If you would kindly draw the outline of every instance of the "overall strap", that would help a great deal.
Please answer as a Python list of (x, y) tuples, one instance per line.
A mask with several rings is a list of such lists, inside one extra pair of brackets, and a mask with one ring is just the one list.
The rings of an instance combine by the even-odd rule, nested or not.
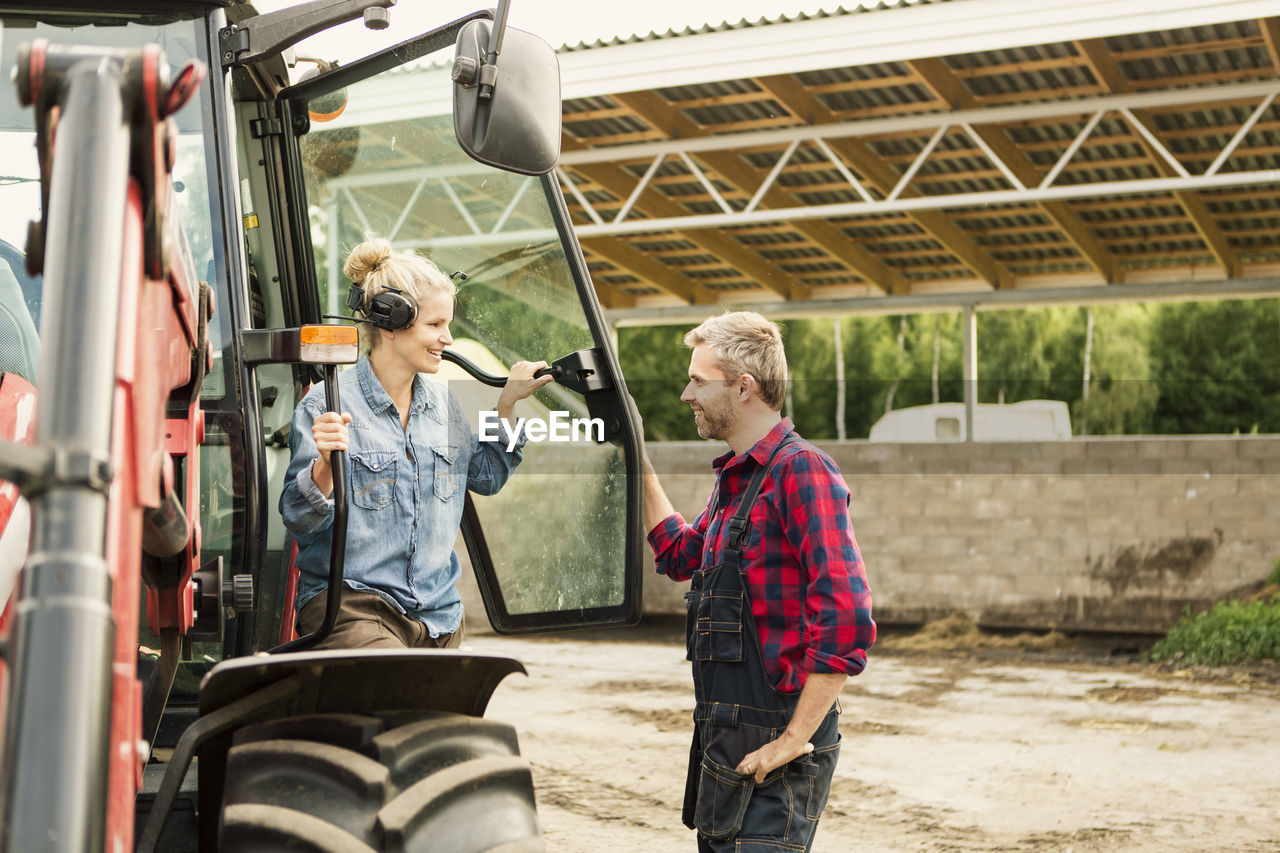
[(736, 568), (740, 562), (740, 551), (749, 529), (748, 519), (751, 510), (765, 477), (771, 468), (775, 458), (785, 446), (798, 440), (794, 433), (789, 433), (781, 439), (766, 462), (753, 475), (736, 511), (728, 522), (729, 532), (722, 559), (723, 563), (730, 563)]

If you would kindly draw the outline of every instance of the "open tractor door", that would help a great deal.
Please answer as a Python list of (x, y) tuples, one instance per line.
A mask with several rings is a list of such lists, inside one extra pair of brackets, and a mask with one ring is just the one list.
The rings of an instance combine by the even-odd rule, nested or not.
[[(307, 651), (317, 637), (293, 637), (292, 547), (278, 513), (292, 410), (313, 382), (337, 393), (336, 371), (357, 358), (350, 325), (343, 323), (342, 258), (370, 233), (460, 272), (449, 383), (480, 430), (510, 363), (547, 360), (557, 381), (516, 408), (536, 428), (517, 472), (497, 496), (468, 498), (458, 552), (471, 565), (489, 621), (502, 633), (632, 624), (640, 618), (640, 439), (614, 352), (553, 171), (559, 148), (560, 87), (554, 51), (537, 37), (505, 27), (506, 1), (349, 65), (285, 60), (290, 46), (331, 26), (386, 28), (396, 0), (316, 0), (263, 15), (239, 2), (0, 2), (0, 66), (18, 85), (0, 87), (0, 578), (11, 614), (4, 651), (1, 848), (7, 851), (541, 850), (531, 778), (510, 726), (482, 718), (492, 691), (520, 662), (449, 651)], [(334, 545), (330, 589), (341, 584), (344, 550)], [(335, 488), (335, 543), (349, 486)]]

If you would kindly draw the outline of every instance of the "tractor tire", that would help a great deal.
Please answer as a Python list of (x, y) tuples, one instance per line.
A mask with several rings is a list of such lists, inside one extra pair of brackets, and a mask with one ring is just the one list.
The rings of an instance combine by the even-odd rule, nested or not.
[(277, 853), (284, 850), (312, 853), (531, 853), (544, 850), (537, 821), (531, 771), (520, 755), (512, 726), (458, 714), (393, 712), (384, 715), (320, 714), (291, 717), (243, 728), (237, 732), (228, 755), (218, 850), (237, 853)]

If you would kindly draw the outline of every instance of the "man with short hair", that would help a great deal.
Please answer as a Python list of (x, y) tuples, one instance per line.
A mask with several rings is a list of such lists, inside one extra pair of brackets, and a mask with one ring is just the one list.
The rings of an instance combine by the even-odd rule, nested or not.
[(730, 451), (712, 462), (718, 480), (705, 510), (689, 525), (673, 508), (646, 457), (645, 517), (658, 571), (678, 581), (691, 580), (685, 635), (695, 683), (695, 728), (683, 814), (684, 824), (697, 830), (699, 852), (810, 850), (818, 820), (826, 803), (839, 748), (837, 699), (847, 676), (861, 673), (875, 635), (869, 588), (848, 515), (849, 491), (831, 457), (799, 437), (780, 413), (786, 393), (787, 367), (779, 327), (755, 312), (732, 312), (711, 318), (687, 334), (683, 342), (692, 349), (688, 383), (680, 399), (691, 406), (700, 437), (726, 441)]

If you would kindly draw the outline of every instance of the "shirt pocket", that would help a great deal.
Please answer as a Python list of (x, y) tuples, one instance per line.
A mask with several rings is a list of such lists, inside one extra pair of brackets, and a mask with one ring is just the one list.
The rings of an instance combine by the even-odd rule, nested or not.
[(394, 500), (397, 461), (395, 452), (382, 451), (351, 452), (352, 492), (352, 501), (358, 507), (369, 510), (381, 510)]
[(458, 454), (458, 447), (451, 445), (437, 445), (432, 448), (435, 463), (433, 489), (437, 498), (443, 501), (449, 501), (458, 491), (460, 478), (456, 462)]

